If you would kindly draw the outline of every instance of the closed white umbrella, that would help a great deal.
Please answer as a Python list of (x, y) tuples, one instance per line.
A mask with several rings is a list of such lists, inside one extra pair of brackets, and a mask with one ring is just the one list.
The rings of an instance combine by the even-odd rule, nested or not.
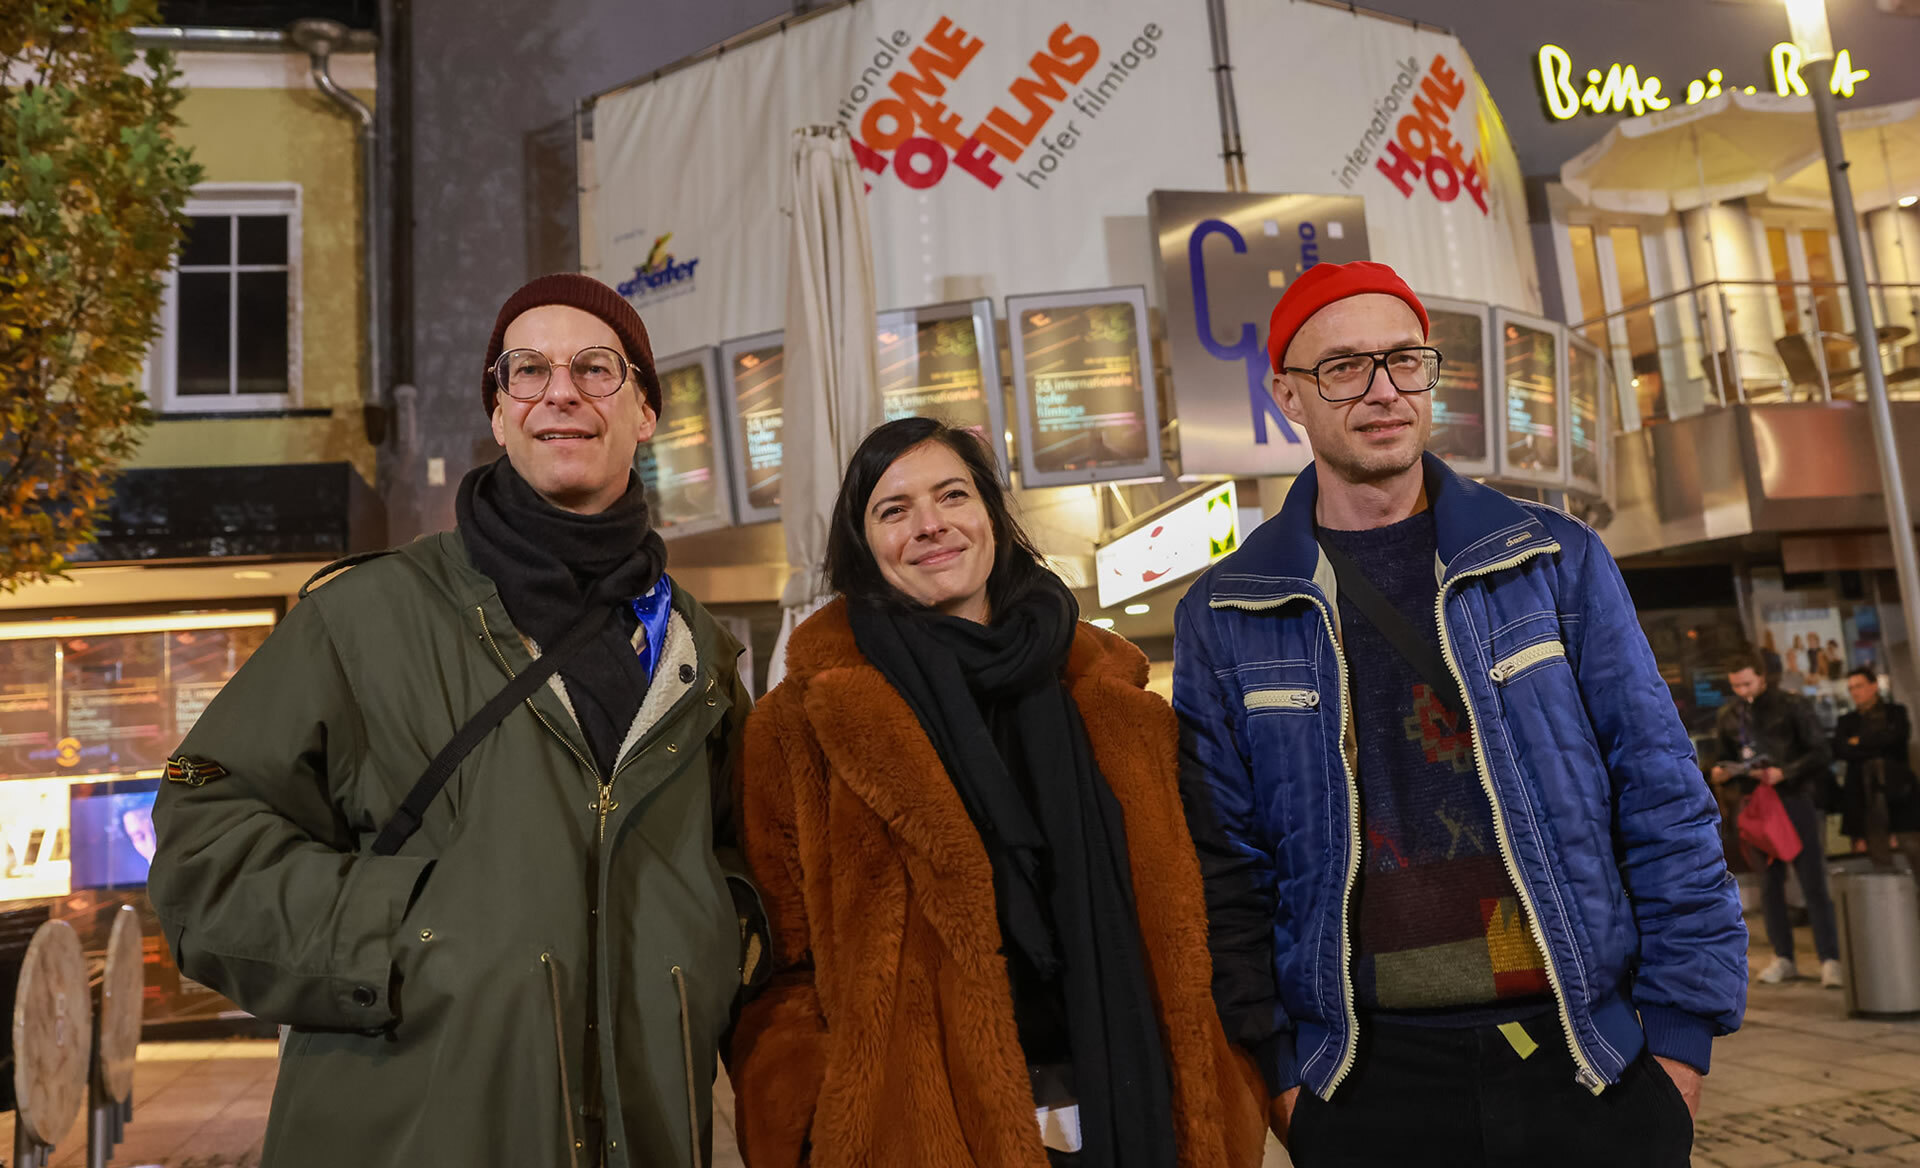
[(790, 574), (782, 595), (782, 628), (769, 665), (769, 688), (784, 676), (786, 643), (794, 628), (827, 599), (821, 577), (832, 510), (844, 469), (862, 438), (884, 419), (876, 369), (876, 300), (871, 235), (864, 180), (852, 154), (847, 130), (837, 125), (801, 128), (794, 133), (785, 358), (781, 512)]
[(1809, 98), (1729, 91), (1695, 105), (1681, 106), (1619, 122), (1597, 143), (1562, 166), (1561, 182), (1570, 192), (1590, 206), (1627, 213), (1659, 215), (1767, 192), (1774, 184), (1810, 164), (1818, 168), (1822, 154)]

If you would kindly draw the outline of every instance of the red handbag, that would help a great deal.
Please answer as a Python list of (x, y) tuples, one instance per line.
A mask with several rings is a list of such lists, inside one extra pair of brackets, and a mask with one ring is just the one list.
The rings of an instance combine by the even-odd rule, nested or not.
[(1790, 862), (1801, 852), (1803, 845), (1778, 793), (1772, 786), (1763, 783), (1748, 796), (1738, 815), (1737, 826), (1741, 841), (1772, 859)]

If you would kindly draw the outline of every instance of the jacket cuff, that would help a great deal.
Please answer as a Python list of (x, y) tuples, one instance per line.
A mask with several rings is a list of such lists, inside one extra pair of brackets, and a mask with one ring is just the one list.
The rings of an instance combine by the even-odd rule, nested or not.
[(393, 998), (396, 938), (400, 925), (434, 860), (418, 856), (359, 856), (352, 871), (334, 957), (334, 975), (331, 980), (331, 1004), (339, 1025), (355, 1030), (374, 1031), (393, 1025), (399, 1018)]
[(1639, 1011), (1648, 1049), (1651, 1054), (1688, 1065), (1704, 1075), (1708, 1073), (1715, 1027), (1710, 1021), (1677, 1009), (1659, 1006), (1641, 1006)]
[(1270, 1098), (1276, 1098), (1287, 1090), (1300, 1085), (1301, 1077), (1298, 1064), (1295, 1035), (1291, 1029), (1276, 1033), (1251, 1048), (1251, 1053), (1263, 1077)]

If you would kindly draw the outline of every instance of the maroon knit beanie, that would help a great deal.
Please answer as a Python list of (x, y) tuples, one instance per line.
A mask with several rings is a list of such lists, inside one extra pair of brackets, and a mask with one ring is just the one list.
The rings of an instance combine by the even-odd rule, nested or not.
[(504, 335), (511, 322), (530, 309), (548, 305), (562, 305), (575, 308), (599, 318), (615, 331), (654, 414), (661, 415), (662, 395), (646, 328), (636, 310), (613, 288), (584, 274), (558, 273), (537, 278), (521, 287), (506, 302), (498, 314), (488, 343), (482, 386), (483, 404), (489, 418), (495, 408), (496, 392), (491, 371), (503, 349)]

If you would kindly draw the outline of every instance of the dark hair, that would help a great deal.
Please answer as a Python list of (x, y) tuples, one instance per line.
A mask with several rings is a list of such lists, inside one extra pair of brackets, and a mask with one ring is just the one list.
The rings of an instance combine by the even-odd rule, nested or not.
[(1730, 676), (1741, 671), (1750, 669), (1758, 676), (1764, 679), (1768, 677), (1768, 671), (1765, 659), (1761, 652), (1749, 643), (1730, 655), (1725, 660), (1725, 671)]
[(1879, 684), (1878, 676), (1871, 667), (1861, 666), (1850, 670), (1847, 676), (1850, 678), (1858, 676), (1866, 680), (1877, 688)]
[(909, 417), (886, 423), (870, 432), (853, 455), (843, 478), (830, 523), (823, 573), (828, 588), (854, 602), (918, 606), (884, 579), (866, 537), (865, 513), (868, 500), (888, 469), (901, 457), (920, 445), (936, 441), (951, 450), (967, 467), (977, 494), (988, 512), (995, 544), (994, 563), (986, 585), (991, 609), (996, 615), (1027, 592), (1050, 569), (1012, 513), (1009, 497), (988, 447), (976, 434), (931, 418)]

